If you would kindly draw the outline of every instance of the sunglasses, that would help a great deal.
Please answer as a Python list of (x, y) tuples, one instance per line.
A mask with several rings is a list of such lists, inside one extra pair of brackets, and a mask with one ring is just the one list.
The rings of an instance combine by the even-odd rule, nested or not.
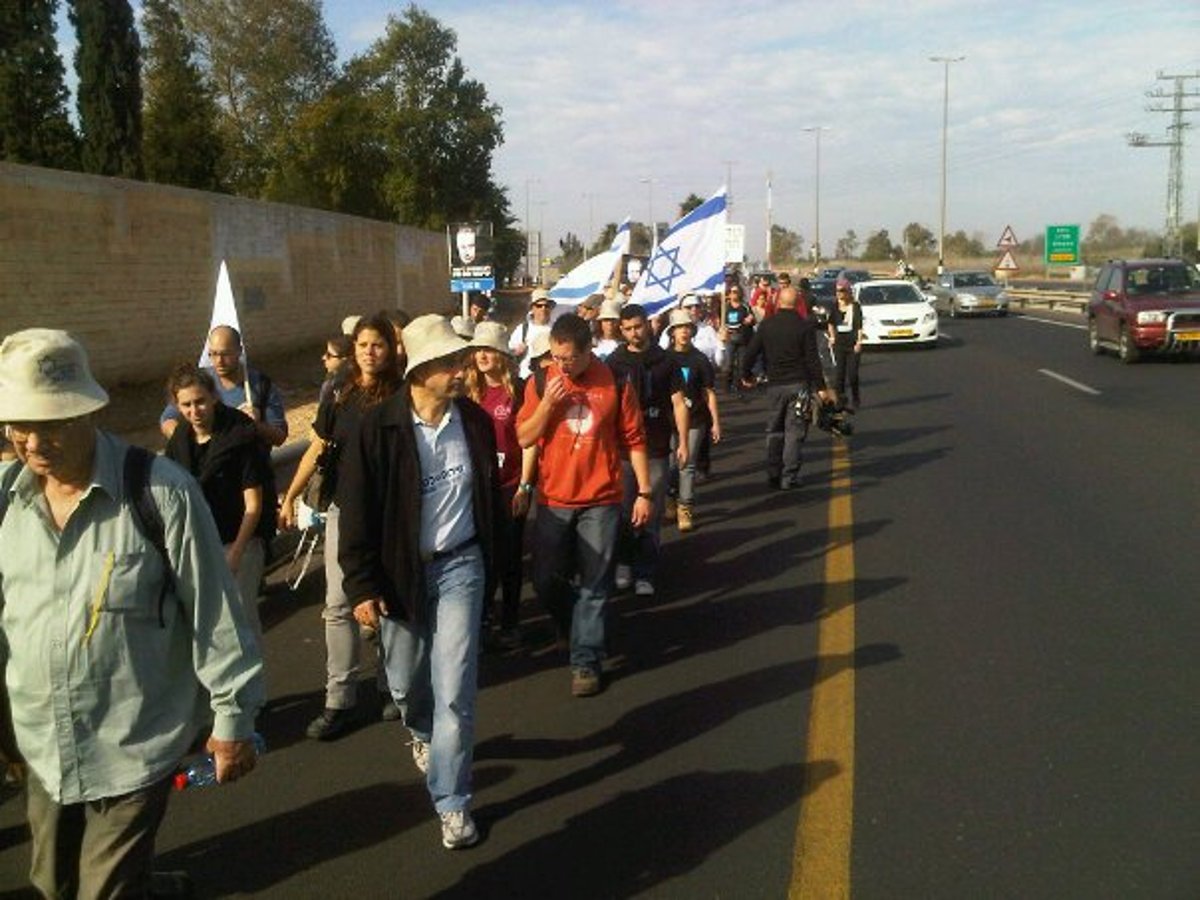
[(543, 302), (533, 303), (532, 306), (533, 308), (537, 308), (541, 309), (548, 308), (552, 305), (551, 304)]

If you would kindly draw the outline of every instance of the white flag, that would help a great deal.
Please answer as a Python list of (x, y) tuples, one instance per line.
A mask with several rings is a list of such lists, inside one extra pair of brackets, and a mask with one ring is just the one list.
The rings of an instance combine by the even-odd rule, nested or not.
[(557, 304), (556, 313), (571, 311), (583, 300), (594, 294), (602, 293), (605, 286), (611, 278), (619, 259), (630, 251), (630, 220), (627, 216), (619, 226), (609, 249), (583, 262), (561, 278), (550, 291), (550, 296)]
[(726, 250), (726, 188), (722, 187), (717, 193), (672, 226), (656, 249), (634, 288), (631, 302), (640, 304), (651, 317), (676, 304), (679, 297), (690, 291), (711, 290), (723, 285)]

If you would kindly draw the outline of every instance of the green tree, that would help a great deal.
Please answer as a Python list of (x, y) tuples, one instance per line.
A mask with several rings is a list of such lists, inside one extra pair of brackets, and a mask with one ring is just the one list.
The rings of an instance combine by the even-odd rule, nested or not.
[(892, 245), (889, 234), (888, 229), (881, 229), (868, 236), (867, 242), (862, 255), (863, 261), (875, 261), (892, 259), (896, 248)]
[(700, 206), (705, 202), (703, 198), (693, 192), (688, 195), (681, 203), (679, 209), (679, 218), (682, 218), (692, 211)]
[(848, 229), (844, 235), (836, 241), (835, 254), (836, 258), (841, 259), (849, 259), (853, 258), (857, 255), (859, 243), (859, 238), (853, 229)]
[(199, 59), (213, 87), (221, 110), (220, 133), (226, 156), (226, 178), (233, 191), (244, 196), (262, 197), (273, 173), (284, 165), (284, 157), (293, 146), (289, 141), (290, 130), (307, 105), (321, 99), (334, 81), (336, 52), (334, 41), (323, 19), (320, 0), (178, 0), (183, 20), (196, 45)]
[(219, 109), (195, 59), (195, 45), (184, 29), (181, 17), (173, 0), (144, 0), (142, 24), (146, 38), (146, 50), (143, 82), (145, 90), (143, 153), (146, 178), (153, 181), (212, 191), (221, 189), (220, 171), (222, 147), (218, 130)]
[(69, 0), (69, 15), (78, 37), (75, 64), (78, 77), (78, 109), (82, 139), (81, 160), (84, 171), (129, 178), (142, 178), (142, 96), (140, 78), (140, 43), (128, 0)]
[(931, 253), (936, 246), (936, 238), (929, 229), (917, 222), (911, 222), (904, 228), (902, 235), (904, 252), (906, 256), (919, 256)]
[(0, 157), (7, 161), (70, 169), (79, 166), (78, 138), (70, 122), (67, 109), (68, 94), (64, 81), (64, 67), (58, 54), (54, 31), (54, 18), (58, 5), (57, 0), (9, 0), (0, 4)]
[(572, 232), (568, 232), (566, 236), (558, 241), (560, 249), (559, 264), (565, 270), (569, 270), (583, 261), (585, 257), (584, 248), (581, 240)]
[(592, 256), (606, 251), (615, 239), (619, 223), (611, 222), (605, 225), (597, 239), (591, 246), (588, 251), (588, 256)]
[(798, 233), (774, 223), (771, 227), (771, 241), (769, 266), (793, 267), (803, 255), (804, 245), (803, 237)]
[(630, 243), (630, 253), (634, 255), (640, 255), (644, 256), (649, 254), (652, 246), (652, 240), (650, 228), (645, 223), (631, 222)]
[(988, 252), (979, 236), (969, 236), (961, 229), (950, 235), (946, 236), (944, 242), (944, 251), (946, 257), (968, 258), (986, 256)]

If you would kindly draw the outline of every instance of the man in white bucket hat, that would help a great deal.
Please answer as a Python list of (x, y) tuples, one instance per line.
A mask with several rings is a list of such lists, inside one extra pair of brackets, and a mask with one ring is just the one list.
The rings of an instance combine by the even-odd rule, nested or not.
[(441, 821), (443, 845), (449, 850), (472, 846), (479, 837), (470, 813), (474, 723), (481, 617), (485, 583), (493, 561), (494, 514), (499, 498), (496, 447), (491, 417), (463, 395), (468, 343), (456, 335), (446, 318), (428, 314), (413, 320), (404, 330), (407, 364), (404, 387), (364, 416), (357, 440), (345, 448), (339, 477), (340, 527), (339, 560), (357, 621), (377, 627), (384, 650), (388, 685), (412, 736), (413, 760), (426, 776), (427, 787)]
[(195, 740), (201, 704), (210, 697), (213, 725), (209, 743), (219, 781), (233, 781), (255, 767), (254, 718), (263, 700), (261, 653), (240, 601), (212, 516), (197, 483), (173, 462), (154, 458), (142, 479), (163, 526), (158, 547), (143, 516), (134, 509), (146, 488), (132, 496), (130, 458), (150, 458), (96, 427), (92, 415), (108, 403), (108, 396), (92, 376), (83, 347), (63, 330), (31, 329), (12, 334), (0, 344), (0, 415), (19, 460), (0, 471), (0, 658), (17, 747), (29, 765), (28, 814), (33, 845), (31, 881), (46, 896), (144, 896), (150, 888), (155, 837), (178, 764)]

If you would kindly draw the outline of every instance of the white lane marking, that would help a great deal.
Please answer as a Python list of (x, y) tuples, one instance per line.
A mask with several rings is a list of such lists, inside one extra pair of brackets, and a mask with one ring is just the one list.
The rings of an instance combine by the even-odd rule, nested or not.
[(1039, 369), (1038, 372), (1069, 386), (1084, 393), (1094, 396), (1099, 396), (1101, 392), (1091, 387), (1048, 369)]
[(948, 333), (941, 329), (939, 329), (939, 337), (948, 339), (953, 340), (952, 336)]
[(1024, 314), (1016, 318), (1023, 321), (1027, 321), (1070, 328), (1080, 330), (1086, 330), (1087, 326), (1085, 324), (1081, 324), (1037, 317)]

